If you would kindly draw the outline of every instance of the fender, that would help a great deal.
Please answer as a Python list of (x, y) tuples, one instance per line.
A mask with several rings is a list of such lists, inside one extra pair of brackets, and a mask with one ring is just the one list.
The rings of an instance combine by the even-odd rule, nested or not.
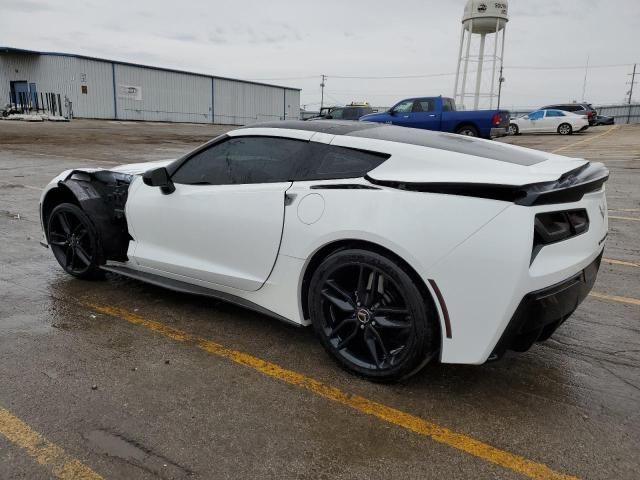
[(128, 189), (133, 176), (128, 174), (103, 170), (91, 172), (79, 170), (72, 170), (65, 179), (58, 182), (58, 186), (64, 186), (72, 192), (81, 207), (92, 220), (98, 232), (102, 247), (105, 260), (126, 261), (128, 245), (131, 238), (129, 234), (124, 209), (128, 194)]

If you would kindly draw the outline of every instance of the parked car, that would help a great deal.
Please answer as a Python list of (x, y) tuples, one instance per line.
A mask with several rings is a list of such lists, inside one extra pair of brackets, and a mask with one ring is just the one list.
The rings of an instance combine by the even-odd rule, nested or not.
[(406, 99), (399, 102), (386, 112), (367, 115), (359, 119), (363, 121), (384, 123), (407, 127), (455, 133), (475, 137), (491, 138), (506, 135), (509, 122), (509, 111), (499, 110), (456, 111), (455, 102), (450, 98), (440, 96), (436, 97), (423, 97)]
[(352, 104), (342, 107), (331, 107), (325, 110), (321, 111), (320, 115), (309, 119), (310, 120), (327, 120), (331, 119), (338, 120), (356, 120), (365, 115), (376, 112), (366, 103), (359, 103), (357, 104), (352, 102)]
[(541, 108), (541, 110), (547, 110), (549, 109), (560, 110), (573, 113), (579, 115), (585, 115), (588, 120), (590, 125), (594, 125), (597, 113), (593, 106), (588, 103), (569, 103), (567, 104), (559, 104), (546, 106)]
[(512, 120), (509, 126), (509, 134), (516, 135), (522, 133), (557, 133), (561, 135), (568, 135), (577, 132), (581, 132), (585, 130), (589, 127), (589, 123), (585, 115), (578, 115), (560, 110), (548, 109), (546, 110), (538, 110)]
[(614, 117), (605, 116), (597, 115), (595, 121), (594, 125), (598, 126), (605, 125), (614, 125), (615, 121)]
[(39, 202), (44, 241), (64, 271), (78, 278), (96, 278), (105, 270), (182, 292), (208, 296), (235, 303), (300, 326), (312, 325), (324, 348), (345, 369), (377, 381), (392, 381), (412, 375), (431, 359), (447, 363), (480, 364), (509, 350), (525, 351), (535, 342), (547, 339), (568, 318), (594, 285), (607, 233), (607, 212), (604, 186), (609, 171), (601, 164), (483, 140), (374, 123), (326, 120), (314, 122), (290, 121), (256, 124), (227, 132), (176, 160), (126, 165), (109, 169), (80, 168), (64, 171), (47, 185)]

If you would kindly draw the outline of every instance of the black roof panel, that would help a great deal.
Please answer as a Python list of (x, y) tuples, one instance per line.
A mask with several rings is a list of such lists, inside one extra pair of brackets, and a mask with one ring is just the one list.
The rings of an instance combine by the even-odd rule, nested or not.
[(363, 122), (344, 120), (310, 120), (306, 121), (296, 120), (287, 120), (283, 121), (279, 121), (260, 123), (255, 123), (241, 128), (275, 128), (290, 129), (310, 131), (335, 135), (344, 135), (351, 134), (358, 131), (379, 127), (379, 124), (368, 122)]
[(517, 153), (499, 143), (477, 139), (461, 135), (403, 127), (371, 122), (336, 120), (315, 120), (309, 121), (291, 120), (275, 122), (258, 123), (242, 128), (278, 128), (311, 131), (336, 135), (341, 135), (394, 142), (438, 149), (487, 158), (499, 161), (528, 166), (547, 160), (547, 155), (535, 150), (521, 149)]

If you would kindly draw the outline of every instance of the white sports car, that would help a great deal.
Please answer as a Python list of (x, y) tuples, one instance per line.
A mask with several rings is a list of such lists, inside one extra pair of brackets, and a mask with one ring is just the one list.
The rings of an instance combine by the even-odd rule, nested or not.
[(106, 270), (176, 290), (227, 300), (301, 326), (312, 324), (325, 349), (346, 369), (374, 380), (393, 381), (414, 373), (433, 358), (445, 363), (481, 364), (509, 350), (526, 351), (534, 342), (547, 339), (580, 304), (594, 284), (607, 234), (607, 210), (604, 185), (609, 171), (601, 164), (468, 137), (365, 122), (330, 121), (318, 122), (286, 121), (236, 129), (205, 144), (178, 160), (127, 165), (107, 170), (89, 168), (64, 171), (46, 187), (40, 202), (43, 239), (66, 272), (81, 278), (93, 278)]
[(575, 132), (581, 132), (586, 130), (589, 126), (588, 117), (560, 110), (550, 109), (535, 111), (515, 119), (512, 119), (508, 128), (508, 134), (515, 135), (522, 133), (557, 133), (561, 135), (569, 135)]

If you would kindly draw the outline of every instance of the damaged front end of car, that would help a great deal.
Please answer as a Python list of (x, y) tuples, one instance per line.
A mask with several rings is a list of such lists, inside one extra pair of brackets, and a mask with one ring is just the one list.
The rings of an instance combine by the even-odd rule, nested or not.
[(53, 188), (48, 189), (42, 198), (40, 211), (44, 235), (44, 246), (48, 245), (47, 227), (50, 214), (54, 208), (62, 203), (72, 203), (80, 207), (89, 217), (97, 230), (101, 243), (103, 260), (126, 261), (129, 242), (131, 238), (129, 234), (125, 212), (125, 206), (127, 199), (129, 186), (135, 175), (106, 170), (72, 170), (59, 179)]

